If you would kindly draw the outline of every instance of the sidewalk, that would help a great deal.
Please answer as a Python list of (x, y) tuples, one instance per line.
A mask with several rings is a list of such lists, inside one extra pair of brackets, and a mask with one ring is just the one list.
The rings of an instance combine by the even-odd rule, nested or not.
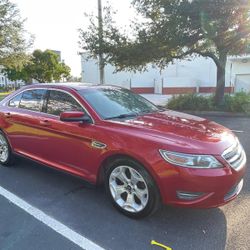
[(168, 95), (154, 94), (141, 94), (144, 98), (148, 99), (148, 100), (156, 105), (161, 106), (165, 106), (170, 98), (172, 97), (172, 95)]

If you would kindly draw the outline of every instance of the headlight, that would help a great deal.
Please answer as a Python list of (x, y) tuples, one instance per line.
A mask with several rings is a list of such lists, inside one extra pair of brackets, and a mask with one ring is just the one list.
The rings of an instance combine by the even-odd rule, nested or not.
[(193, 168), (203, 168), (207, 169), (214, 168), (222, 168), (223, 166), (217, 159), (212, 156), (208, 155), (197, 155), (185, 154), (167, 151), (163, 150), (159, 150), (162, 157), (168, 162), (172, 164), (177, 165), (182, 167)]

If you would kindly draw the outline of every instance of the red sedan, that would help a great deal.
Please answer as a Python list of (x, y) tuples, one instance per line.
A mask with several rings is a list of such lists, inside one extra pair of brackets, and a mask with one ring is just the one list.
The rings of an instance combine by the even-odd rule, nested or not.
[(57, 169), (62, 170), (81, 177), (94, 184), (105, 184), (108, 194), (116, 208), (126, 215), (136, 218), (146, 216), (155, 212), (161, 203), (191, 207), (206, 208), (220, 206), (234, 199), (242, 189), (243, 183), (243, 177), (246, 170), (246, 156), (243, 148), (235, 135), (227, 128), (205, 119), (173, 111), (160, 109), (142, 97), (124, 89), (112, 86), (86, 86), (79, 84), (43, 84), (25, 87), (5, 98), (0, 105), (0, 164), (6, 166), (11, 164), (14, 155), (24, 156)]

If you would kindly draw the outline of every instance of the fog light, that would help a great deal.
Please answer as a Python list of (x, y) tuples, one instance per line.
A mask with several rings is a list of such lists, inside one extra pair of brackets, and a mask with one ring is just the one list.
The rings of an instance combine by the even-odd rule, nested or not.
[(177, 197), (180, 199), (185, 200), (194, 200), (200, 198), (203, 194), (204, 196), (204, 193), (198, 192), (190, 192), (180, 191), (175, 192), (177, 193)]
[(226, 201), (239, 194), (241, 191), (243, 187), (243, 182), (244, 184), (243, 178), (236, 186), (232, 187), (230, 191), (225, 195), (224, 200)]

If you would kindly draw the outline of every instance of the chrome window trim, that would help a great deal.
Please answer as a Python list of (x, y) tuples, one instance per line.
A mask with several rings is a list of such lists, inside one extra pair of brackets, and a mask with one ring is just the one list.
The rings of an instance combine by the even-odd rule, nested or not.
[(23, 93), (23, 92), (31, 90), (35, 90), (40, 89), (49, 91), (50, 90), (59, 91), (67, 94), (71, 96), (83, 109), (90, 117), (92, 121), (92, 124), (95, 124), (95, 120), (93, 118), (84, 106), (80, 103), (76, 97), (67, 91), (65, 90), (54, 88), (36, 87), (38, 88), (31, 88), (25, 89), (17, 93), (11, 97), (8, 101), (4, 103), (4, 106), (6, 106), (10, 108), (12, 108), (29, 111), (32, 112), (42, 114), (46, 114), (53, 117), (61, 117), (56, 115), (55, 115), (47, 113), (47, 112), (36, 111), (22, 108), (18, 107), (18, 108), (9, 106), (9, 102), (18, 95)]
[(18, 106), (20, 105), (21, 100), (23, 92), (20, 92), (11, 97), (11, 99), (9, 99), (7, 103), (5, 102), (4, 101), (4, 106), (6, 106), (11, 108), (15, 108), (17, 107), (9, 106), (9, 103), (16, 97), (20, 95), (21, 95), (21, 96)]

